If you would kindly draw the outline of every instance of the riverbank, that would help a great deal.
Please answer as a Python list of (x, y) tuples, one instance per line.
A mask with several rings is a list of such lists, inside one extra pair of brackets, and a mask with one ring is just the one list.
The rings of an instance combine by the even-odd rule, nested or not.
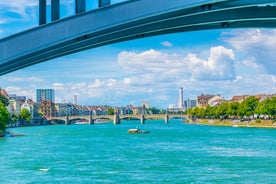
[(0, 139), (4, 137), (5, 134), (4, 131), (0, 130)]
[(239, 127), (243, 127), (260, 128), (276, 128), (276, 124), (275, 121), (271, 120), (262, 120), (256, 119), (258, 120), (242, 121), (242, 122), (238, 120), (229, 120), (211, 119), (196, 119), (195, 121), (191, 120), (188, 122), (186, 123), (190, 124), (194, 124), (216, 126), (222, 126)]

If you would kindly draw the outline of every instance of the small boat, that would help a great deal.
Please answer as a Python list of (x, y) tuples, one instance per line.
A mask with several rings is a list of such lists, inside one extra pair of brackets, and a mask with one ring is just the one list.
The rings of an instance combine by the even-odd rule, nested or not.
[(6, 135), (9, 135), (10, 137), (19, 136), (24, 136), (24, 134), (15, 133), (8, 131), (7, 130)]
[(137, 129), (130, 129), (129, 128), (128, 133), (132, 134), (145, 133), (149, 133), (149, 131), (142, 130), (135, 128)]

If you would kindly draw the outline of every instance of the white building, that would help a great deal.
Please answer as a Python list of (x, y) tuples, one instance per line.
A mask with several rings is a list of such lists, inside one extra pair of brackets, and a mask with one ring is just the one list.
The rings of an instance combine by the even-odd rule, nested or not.
[(21, 110), (21, 101), (17, 99), (10, 99), (9, 102), (9, 104), (7, 108), (10, 114), (14, 114), (19, 115)]

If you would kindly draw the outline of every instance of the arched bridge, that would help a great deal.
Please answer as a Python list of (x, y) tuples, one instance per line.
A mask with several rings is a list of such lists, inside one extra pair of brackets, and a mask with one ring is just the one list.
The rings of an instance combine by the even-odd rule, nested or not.
[[(45, 15), (40, 15), (40, 21), (41, 25), (29, 30), (4, 38), (0, 40), (0, 75), (4, 74), (38, 63), (61, 56), (80, 51), (105, 45), (139, 38), (171, 33), (189, 31), (209, 29), (230, 28), (265, 27), (276, 28), (276, 7), (271, 3), (276, 3), (275, 0), (197, 0), (190, 1), (186, 0), (131, 0), (116, 4), (110, 5), (110, 0), (99, 0), (100, 4), (98, 9), (85, 12), (85, 7), (84, 0), (76, 0), (76, 15), (59, 20), (58, 0), (52, 0), (52, 22), (45, 25)], [(40, 4), (40, 13), (47, 11)], [(45, 3), (45, 0), (39, 1)]]
[(52, 116), (47, 118), (48, 121), (55, 120), (61, 120), (65, 122), (65, 124), (67, 124), (72, 120), (78, 120), (85, 119), (89, 124), (93, 124), (98, 120), (106, 119), (107, 120), (113, 121), (114, 124), (119, 124), (121, 120), (135, 119), (139, 119), (141, 122), (142, 125), (145, 121), (146, 120), (158, 119), (162, 119), (166, 122), (164, 123), (169, 123), (169, 119), (180, 118), (188, 119), (187, 115), (183, 114), (155, 114), (137, 115), (133, 115), (129, 114), (125, 115), (120, 115), (116, 114), (114, 115), (87, 115), (81, 116), (83, 115), (64, 116)]

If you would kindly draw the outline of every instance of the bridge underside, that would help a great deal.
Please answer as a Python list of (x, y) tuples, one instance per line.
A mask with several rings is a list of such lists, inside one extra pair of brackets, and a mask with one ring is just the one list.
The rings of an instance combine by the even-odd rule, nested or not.
[(189, 31), (213, 29), (234, 28), (252, 28), (257, 27), (272, 28), (276, 28), (276, 7), (269, 5), (264, 6), (263, 4), (276, 2), (267, 0), (223, 0), (219, 1), (203, 0), (197, 0), (190, 3), (185, 0), (174, 1), (174, 3), (170, 0), (159, 0), (158, 4), (154, 4), (153, 0), (141, 0), (139, 1), (128, 1), (80, 14), (28, 30), (0, 40), (0, 48), (1, 52), (0, 59), (0, 75), (4, 74), (38, 63), (72, 53), (109, 44), (140, 38), (172, 33)]

